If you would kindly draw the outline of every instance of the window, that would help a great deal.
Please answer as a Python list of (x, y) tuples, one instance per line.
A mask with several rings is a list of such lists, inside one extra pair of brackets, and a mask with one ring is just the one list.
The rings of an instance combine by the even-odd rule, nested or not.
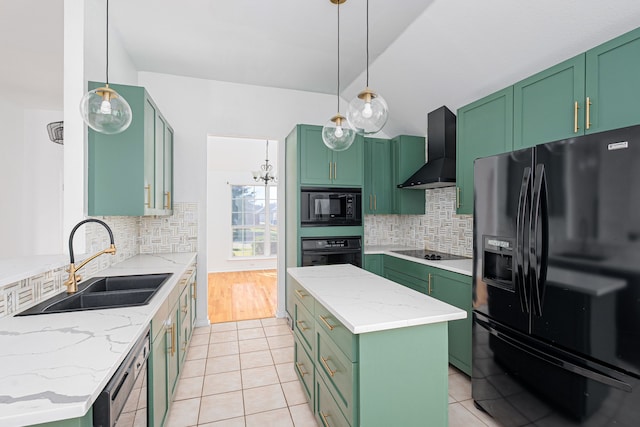
[(276, 186), (252, 185), (232, 185), (232, 251), (233, 257), (275, 256), (277, 252), (277, 190)]

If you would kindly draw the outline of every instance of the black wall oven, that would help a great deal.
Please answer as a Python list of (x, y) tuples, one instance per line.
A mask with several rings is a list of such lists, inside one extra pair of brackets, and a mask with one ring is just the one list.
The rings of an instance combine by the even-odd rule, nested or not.
[(353, 237), (333, 237), (311, 238), (302, 238), (301, 244), (302, 248), (302, 266), (309, 266), (339, 264), (351, 264), (361, 268), (362, 262), (362, 257), (361, 238), (357, 236)]
[(301, 226), (362, 226), (361, 188), (334, 188), (306, 187), (301, 189), (301, 197), (300, 201), (301, 213)]

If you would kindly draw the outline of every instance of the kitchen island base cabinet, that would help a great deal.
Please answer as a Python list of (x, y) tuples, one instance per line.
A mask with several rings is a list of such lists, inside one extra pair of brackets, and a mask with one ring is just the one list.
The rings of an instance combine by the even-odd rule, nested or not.
[(421, 427), (428, 421), (428, 426), (441, 427), (448, 426), (448, 342), (447, 321), (354, 334), (296, 280), (290, 277), (293, 286), (291, 298), (295, 306), (294, 331), (294, 367), (311, 408), (314, 413), (319, 426), (330, 427), (386, 427), (390, 426)]
[(84, 417), (58, 421), (34, 425), (30, 427), (93, 427), (93, 412), (91, 408)]
[[(339, 426), (352, 427), (360, 426), (379, 427), (397, 426), (410, 427), (423, 427), (427, 419), (431, 427), (448, 426), (448, 381), (447, 322), (361, 334), (357, 335), (357, 347), (358, 361), (352, 364), (320, 327), (316, 326), (317, 339), (330, 348), (330, 356), (322, 352), (322, 345), (318, 346), (314, 362), (310, 361), (297, 333), (295, 337), (296, 371), (319, 425), (327, 427)], [(311, 390), (308, 385), (314, 381), (314, 365), (315, 369), (315, 387)]]
[(360, 426), (444, 426), (448, 426), (448, 379), (447, 322), (389, 330), (360, 335), (359, 385), (360, 419)]

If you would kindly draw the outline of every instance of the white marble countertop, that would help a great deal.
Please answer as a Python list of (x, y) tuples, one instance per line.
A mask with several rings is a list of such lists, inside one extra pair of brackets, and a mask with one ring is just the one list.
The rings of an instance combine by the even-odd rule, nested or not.
[(134, 343), (142, 334), (159, 308), (176, 284), (188, 265), (195, 261), (196, 253), (138, 255), (97, 273), (102, 276), (159, 273), (174, 273), (148, 304), (143, 306), (18, 317), (8, 317), (0, 319), (0, 424), (4, 427), (22, 426), (80, 417), (84, 416), (132, 347)]
[(465, 311), (413, 290), (354, 266), (346, 264), (320, 266), (287, 268), (288, 273), (341, 322), (351, 333), (358, 334), (441, 322), (466, 318), (467, 315)]
[(392, 251), (399, 250), (422, 249), (424, 248), (418, 248), (394, 245), (378, 245), (376, 246), (365, 246), (364, 250), (364, 254), (384, 254), (434, 267), (469, 276), (472, 276), (473, 262), (471, 258), (459, 260), (453, 260), (433, 261), (409, 256), (397, 253)]

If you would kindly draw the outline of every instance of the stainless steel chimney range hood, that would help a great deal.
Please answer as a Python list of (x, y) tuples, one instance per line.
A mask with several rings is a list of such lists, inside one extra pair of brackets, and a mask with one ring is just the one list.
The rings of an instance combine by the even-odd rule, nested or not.
[(445, 105), (428, 114), (427, 143), (428, 161), (402, 184), (397, 185), (398, 188), (407, 189), (427, 189), (454, 186), (456, 179), (456, 117)]

